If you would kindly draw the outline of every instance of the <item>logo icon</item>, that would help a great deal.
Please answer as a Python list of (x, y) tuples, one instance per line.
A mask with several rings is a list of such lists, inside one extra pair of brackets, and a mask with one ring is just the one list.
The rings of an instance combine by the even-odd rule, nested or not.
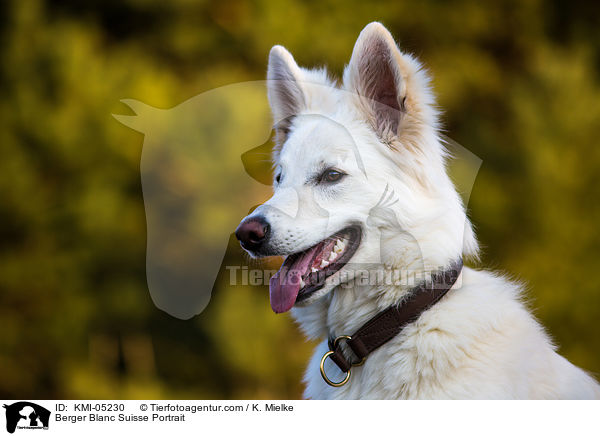
[(48, 429), (50, 416), (51, 412), (45, 408), (34, 403), (25, 401), (21, 401), (8, 405), (2, 405), (6, 410), (6, 428), (9, 433), (14, 433), (16, 429)]

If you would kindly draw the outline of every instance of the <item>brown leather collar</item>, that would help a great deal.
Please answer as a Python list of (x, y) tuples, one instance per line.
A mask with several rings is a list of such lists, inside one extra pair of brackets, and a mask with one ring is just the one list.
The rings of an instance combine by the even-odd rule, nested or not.
[[(332, 386), (341, 386), (349, 380), (351, 367), (362, 365), (369, 354), (396, 336), (409, 324), (417, 320), (421, 314), (438, 302), (449, 290), (455, 283), (463, 267), (462, 259), (458, 259), (447, 269), (432, 275), (430, 280), (425, 281), (411, 290), (408, 298), (399, 304), (393, 306), (378, 314), (366, 323), (351, 336), (343, 335), (329, 339), (329, 350), (321, 360), (321, 374), (326, 382)], [(324, 369), (324, 363), (328, 356), (346, 375), (345, 379), (340, 382), (333, 382), (326, 375)], [(357, 358), (351, 361), (347, 359), (343, 352), (341, 345), (344, 340)]]

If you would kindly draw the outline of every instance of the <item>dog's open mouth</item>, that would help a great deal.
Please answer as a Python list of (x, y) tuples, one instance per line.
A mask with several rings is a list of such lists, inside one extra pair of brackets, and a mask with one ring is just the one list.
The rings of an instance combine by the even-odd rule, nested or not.
[(359, 226), (349, 226), (302, 252), (289, 255), (285, 260), (279, 271), (270, 280), (270, 300), (272, 308), (275, 313), (282, 313), (290, 310), (297, 301), (305, 300), (312, 294), (323, 287), (327, 278), (339, 271), (352, 257), (360, 244), (361, 230)]

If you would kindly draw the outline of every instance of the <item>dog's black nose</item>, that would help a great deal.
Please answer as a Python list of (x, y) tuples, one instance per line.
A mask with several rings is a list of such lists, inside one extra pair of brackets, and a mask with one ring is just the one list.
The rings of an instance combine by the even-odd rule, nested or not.
[(270, 231), (270, 226), (264, 217), (260, 216), (249, 218), (242, 221), (234, 233), (244, 249), (251, 251), (257, 251), (268, 238)]

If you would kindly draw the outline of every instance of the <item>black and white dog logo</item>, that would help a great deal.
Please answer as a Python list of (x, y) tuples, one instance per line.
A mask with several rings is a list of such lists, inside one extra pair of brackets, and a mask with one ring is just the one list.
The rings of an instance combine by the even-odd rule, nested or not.
[(9, 433), (14, 433), (15, 429), (48, 429), (50, 416), (51, 412), (45, 408), (34, 403), (25, 401), (21, 401), (8, 405), (2, 405), (6, 410), (6, 428)]

